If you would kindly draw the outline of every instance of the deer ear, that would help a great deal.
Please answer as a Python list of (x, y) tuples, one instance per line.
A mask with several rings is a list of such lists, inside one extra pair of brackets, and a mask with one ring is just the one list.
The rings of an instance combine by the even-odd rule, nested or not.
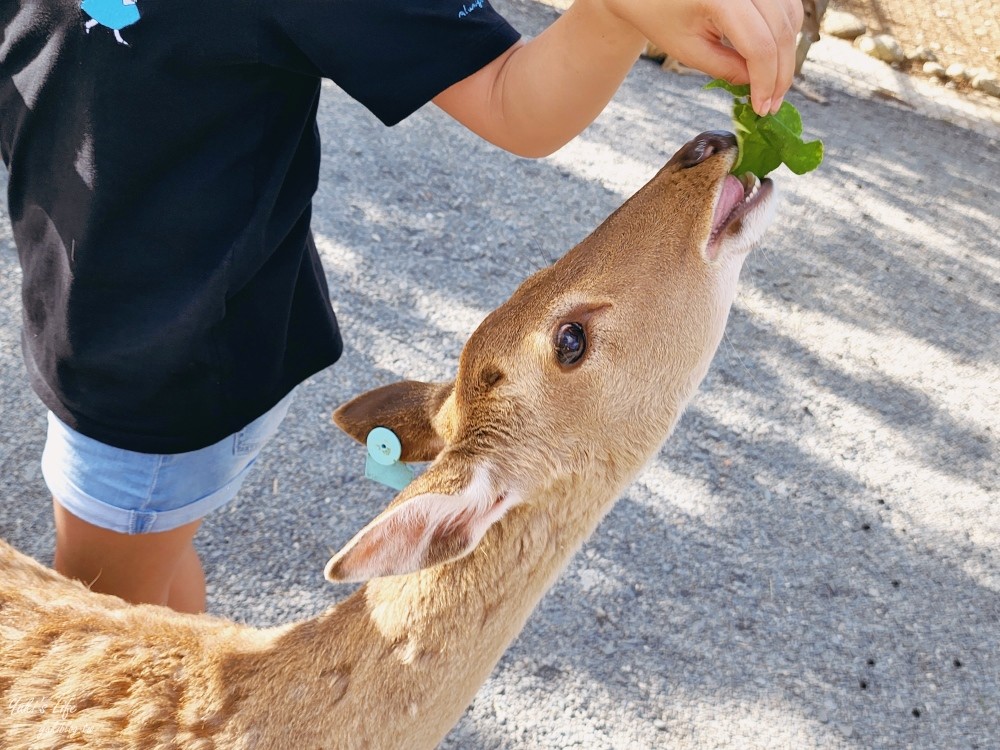
[(370, 431), (376, 427), (387, 427), (399, 437), (402, 447), (401, 461), (430, 461), (443, 449), (445, 442), (434, 426), (433, 420), (453, 390), (453, 383), (431, 384), (414, 381), (403, 381), (375, 389), (359, 396), (339, 407), (333, 414), (333, 420), (342, 430), (360, 443), (364, 444)]
[(332, 582), (359, 582), (378, 577), (405, 574), (460, 558), (470, 553), (479, 543), (489, 528), (521, 500), (513, 490), (498, 490), (494, 488), (488, 471), (480, 467), (474, 474), (472, 479), (458, 494), (450, 495), (431, 493), (416, 495), (385, 511), (377, 517), (329, 561), (325, 569), (325, 577)]

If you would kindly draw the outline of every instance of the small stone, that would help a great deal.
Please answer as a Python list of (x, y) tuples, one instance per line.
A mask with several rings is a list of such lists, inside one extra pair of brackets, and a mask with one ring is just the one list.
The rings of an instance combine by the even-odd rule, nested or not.
[(946, 68), (946, 76), (950, 79), (956, 81), (962, 81), (967, 80), (968, 76), (965, 66), (960, 63), (953, 63)]
[(865, 34), (867, 30), (865, 22), (851, 13), (838, 11), (828, 10), (823, 18), (822, 31), (831, 36), (844, 39), (853, 40)]
[(870, 56), (888, 63), (898, 63), (905, 60), (905, 54), (899, 42), (892, 35), (882, 34), (875, 36), (862, 36), (857, 40), (859, 49)]
[(937, 62), (938, 59), (934, 51), (929, 46), (920, 46), (906, 54), (906, 59), (910, 61), (927, 63), (928, 62)]
[(991, 96), (1000, 98), (1000, 82), (997, 77), (989, 73), (983, 73), (973, 78), (971, 84), (974, 89)]
[(946, 70), (944, 66), (937, 62), (932, 61), (930, 62), (925, 62), (922, 68), (924, 74), (940, 79), (946, 79), (947, 77)]
[(601, 581), (601, 574), (595, 570), (587, 568), (579, 571), (580, 586), (584, 591), (589, 592), (591, 591), (599, 585)]
[(883, 60), (887, 62), (894, 63), (902, 62), (906, 59), (904, 50), (899, 42), (893, 36), (886, 34), (875, 36), (876, 43), (883, 52)]

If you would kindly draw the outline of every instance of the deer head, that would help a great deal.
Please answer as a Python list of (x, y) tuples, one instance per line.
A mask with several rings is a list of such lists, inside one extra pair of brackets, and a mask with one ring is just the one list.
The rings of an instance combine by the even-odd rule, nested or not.
[(651, 181), (562, 259), (526, 280), (504, 304), (488, 315), (464, 346), (454, 383), (430, 384), (408, 381), (386, 386), (357, 397), (334, 412), (335, 423), (361, 443), (375, 426), (386, 426), (400, 436), (403, 461), (433, 461), (432, 465), (326, 565), (329, 580), (358, 580), (410, 572), (464, 556), (474, 549), (488, 529), (514, 506), (554, 496), (544, 490), (570, 476), (607, 488), (606, 506), (664, 442), (706, 371), (721, 339), (743, 260), (771, 221), (775, 199), (771, 181), (729, 175), (738, 153), (733, 134), (707, 131), (680, 149)]

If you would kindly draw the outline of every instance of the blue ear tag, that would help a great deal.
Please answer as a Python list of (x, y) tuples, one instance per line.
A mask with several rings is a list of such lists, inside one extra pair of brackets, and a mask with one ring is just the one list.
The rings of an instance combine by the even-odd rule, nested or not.
[(366, 440), (368, 455), (366, 460), (365, 477), (400, 491), (411, 482), (414, 476), (414, 471), (408, 466), (399, 462), (402, 452), (401, 442), (394, 432), (384, 427), (376, 427), (369, 432)]

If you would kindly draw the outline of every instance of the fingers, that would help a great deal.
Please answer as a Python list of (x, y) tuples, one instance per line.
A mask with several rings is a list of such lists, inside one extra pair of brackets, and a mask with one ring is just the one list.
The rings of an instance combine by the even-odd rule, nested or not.
[(796, 36), (802, 25), (803, 10), (801, 0), (753, 0), (755, 6), (763, 18), (775, 41), (777, 58), (775, 83), (771, 98), (772, 100), (771, 113), (777, 112), (782, 98), (792, 84), (794, 74), (796, 50)]
[(606, 4), (611, 13), (629, 23), (660, 47), (686, 64), (734, 83), (750, 83), (753, 109), (760, 115), (776, 112), (791, 85), (794, 74), (796, 35), (801, 27), (803, 14), (802, 0), (595, 0)]
[(714, 39), (710, 40), (695, 38), (688, 41), (687, 45), (679, 49), (676, 54), (677, 58), (683, 63), (699, 70), (714, 78), (719, 78), (735, 84), (745, 84), (751, 81), (746, 62), (743, 56), (734, 49), (723, 45)]
[(801, 0), (742, 0), (736, 3), (724, 2), (715, 4), (715, 24), (744, 59), (750, 83), (753, 109), (760, 115), (776, 112), (792, 82), (795, 60), (795, 39), (802, 20)]

